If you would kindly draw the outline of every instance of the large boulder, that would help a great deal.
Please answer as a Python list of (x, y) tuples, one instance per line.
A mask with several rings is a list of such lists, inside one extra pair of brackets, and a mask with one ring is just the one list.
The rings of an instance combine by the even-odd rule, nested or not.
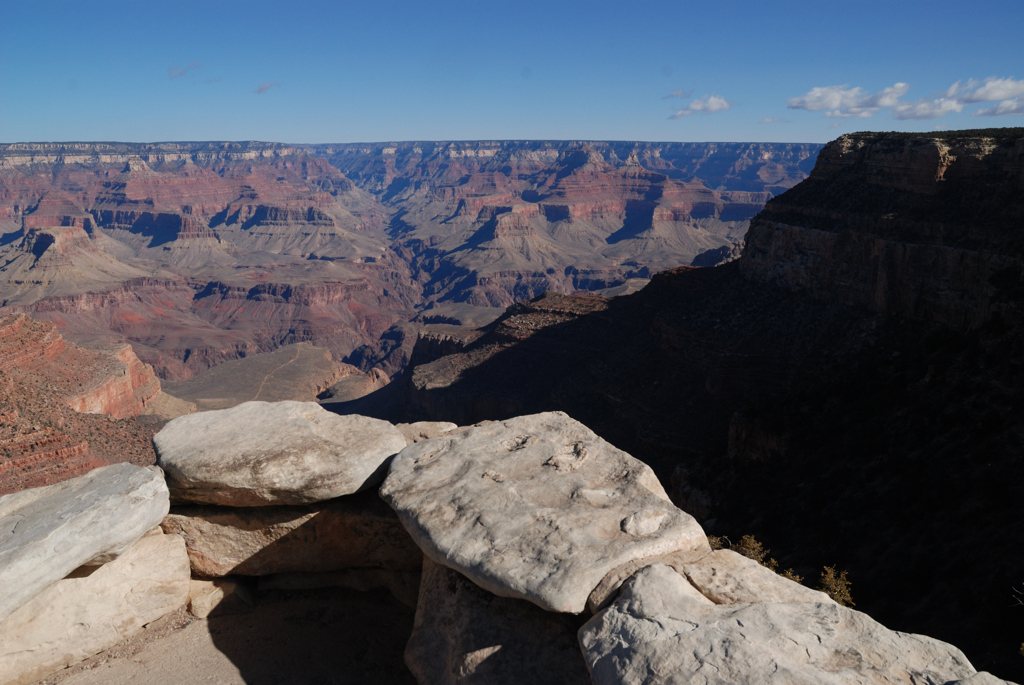
[(242, 508), (205, 506), (176, 506), (161, 524), (165, 532), (178, 534), (185, 540), (194, 575), (206, 577), (220, 577), (231, 574), (254, 576), (296, 572), (313, 573), (355, 568), (380, 568), (398, 571), (419, 571), (423, 555), (390, 509), (373, 491), (310, 505)]
[(360, 491), (378, 484), (384, 476), (388, 458), (407, 445), (401, 432), (386, 421), (356, 415), (338, 416), (311, 402), (284, 401), (280, 402), (246, 402), (229, 409), (192, 414), (171, 421), (154, 438), (159, 464), (165, 471), (174, 500), (241, 507), (313, 503)]
[(495, 596), (472, 583), (460, 574), (427, 559), (424, 563), (414, 627), (405, 652), (405, 661), (420, 685), (519, 685), (523, 683), (556, 685), (589, 684), (590, 678), (576, 639), (580, 619), (574, 616), (544, 611), (526, 601)]
[(693, 518), (672, 505), (651, 468), (596, 436), (589, 428), (558, 411), (484, 424), (413, 444), (402, 451), (394, 460), (379, 494), (398, 512), (403, 524), (428, 557), (459, 572), (496, 595), (529, 600), (546, 610), (581, 613), (592, 590), (611, 572), (634, 559), (687, 550), (695, 558), (710, 552), (705, 535)]
[(686, 578), (667, 566), (659, 564), (646, 567), (625, 583), (617, 601), (582, 626), (578, 637), (595, 685), (629, 685), (700, 682), (708, 685), (763, 684), (820, 684), (839, 685), (941, 683), (969, 678), (976, 672), (964, 655), (953, 646), (928, 637), (891, 631), (862, 613), (831, 602), (717, 604), (700, 593)]
[(169, 507), (168, 489), (159, 470), (124, 463), (96, 469), (82, 476), (50, 486), (31, 489), (0, 497), (0, 621), (35, 596), (80, 567), (101, 565), (115, 559), (161, 521)]
[(162, 534), (157, 528), (154, 533), (141, 538), (118, 558), (87, 575), (63, 579), (47, 588), (0, 622), (0, 685), (19, 685), (36, 681), (48, 673), (78, 662), (109, 648), (130, 637), (145, 625), (182, 607), (189, 597), (189, 565), (183, 542), (178, 536)]

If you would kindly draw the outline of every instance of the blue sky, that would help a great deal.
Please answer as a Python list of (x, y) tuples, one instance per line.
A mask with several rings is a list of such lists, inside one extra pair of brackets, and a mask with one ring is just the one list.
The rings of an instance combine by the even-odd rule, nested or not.
[(1024, 2), (779, 1), (477, 2), (63, 2), (0, 0), (0, 142), (79, 140), (266, 140), (301, 143), (405, 140), (546, 139), (821, 142), (854, 130), (918, 130), (1024, 125)]

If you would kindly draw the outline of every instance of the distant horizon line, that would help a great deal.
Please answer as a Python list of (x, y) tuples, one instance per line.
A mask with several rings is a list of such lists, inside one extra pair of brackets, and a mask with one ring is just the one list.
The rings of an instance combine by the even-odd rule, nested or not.
[(370, 146), (430, 144), (539, 143), (556, 144), (579, 143), (630, 144), (672, 144), (685, 145), (708, 144), (726, 145), (745, 144), (786, 145), (824, 145), (843, 136), (892, 135), (901, 137), (942, 138), (957, 133), (978, 135), (983, 134), (997, 134), (1001, 137), (1016, 134), (1024, 136), (1024, 127), (991, 127), (980, 129), (948, 129), (914, 132), (892, 131), (857, 131), (842, 134), (825, 142), (800, 141), (718, 140), (671, 140), (572, 138), (487, 138), (471, 139), (420, 139), (332, 142), (293, 142), (253, 139), (161, 140), (153, 141), (105, 140), (65, 140), (0, 142), (0, 147), (56, 145), (113, 145), (154, 146), (170, 144), (183, 145), (202, 145), (221, 144), (244, 145), (279, 145), (301, 147), (343, 146), (366, 145)]

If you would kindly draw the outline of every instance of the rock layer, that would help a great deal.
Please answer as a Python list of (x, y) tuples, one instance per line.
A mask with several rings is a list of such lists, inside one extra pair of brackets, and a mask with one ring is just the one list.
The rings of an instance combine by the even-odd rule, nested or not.
[(172, 496), (179, 501), (237, 506), (259, 506), (317, 502), (360, 491), (379, 483), (383, 477), (387, 459), (405, 446), (405, 437), (388, 422), (360, 416), (337, 416), (310, 402), (286, 401), (271, 403), (257, 401), (244, 403), (232, 408), (180, 417), (169, 423), (154, 438), (159, 464), (166, 471)]
[(160, 471), (127, 464), (119, 464), (98, 469), (78, 478), (55, 485), (32, 489), (0, 497), (0, 621), (41, 592), (79, 567), (101, 565), (118, 557), (164, 517), (169, 507), (167, 489)]
[(259, 576), (284, 573), (316, 573), (355, 568), (380, 568), (398, 571), (411, 571), (420, 569), (422, 555), (391, 510), (373, 493), (363, 493), (311, 505), (248, 508), (199, 506), (176, 506), (161, 524), (165, 532), (178, 534), (185, 540), (194, 575), (204, 577), (219, 577), (231, 574)]
[(500, 596), (526, 599), (547, 610), (580, 613), (585, 607), (589, 595), (607, 573), (635, 558), (687, 550), (697, 557), (709, 551), (704, 533), (691, 516), (673, 506), (650, 468), (597, 437), (592, 431), (562, 413), (552, 412), (481, 425), (410, 445), (396, 457), (380, 492), (428, 557), (462, 573), (482, 587)]
[(885, 134), (844, 134), (824, 148), (809, 179), (782, 197), (772, 200), (751, 226), (742, 263), (743, 273), (752, 280), (779, 282), (815, 295), (913, 320), (937, 322), (959, 328), (974, 328), (992, 316), (1020, 285), (1024, 242), (1006, 227), (1024, 222), (1024, 211), (1017, 200), (1024, 180), (1024, 150), (1019, 136), (950, 132), (941, 136), (893, 136)]
[(60, 580), (0, 621), (0, 685), (19, 685), (34, 682), (48, 673), (70, 665), (111, 647), (133, 635), (145, 625), (182, 607), (189, 597), (189, 568), (183, 542), (177, 535), (161, 535), (158, 531), (137, 541), (121, 557), (99, 568), (89, 575)]

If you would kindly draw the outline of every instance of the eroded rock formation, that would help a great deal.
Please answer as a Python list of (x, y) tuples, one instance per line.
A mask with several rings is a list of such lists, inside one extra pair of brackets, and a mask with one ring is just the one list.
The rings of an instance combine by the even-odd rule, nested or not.
[[(155, 457), (150, 441), (152, 430), (129, 418), (144, 415), (168, 418), (192, 411), (195, 407), (164, 394), (152, 368), (140, 361), (127, 344), (83, 347), (65, 340), (53, 324), (35, 321), (23, 315), (0, 316), (0, 494), (45, 485), (78, 476), (98, 466), (125, 461), (141, 464), (153, 463)], [(112, 423), (111, 418), (126, 419)]]

